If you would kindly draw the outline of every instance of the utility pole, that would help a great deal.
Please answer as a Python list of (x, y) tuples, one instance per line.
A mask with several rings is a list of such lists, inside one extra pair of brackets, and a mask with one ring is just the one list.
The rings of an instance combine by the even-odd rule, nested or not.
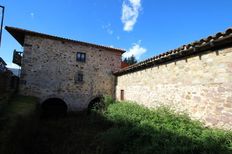
[(4, 15), (4, 11), (5, 7), (0, 5), (1, 10), (2, 10), (1, 23), (0, 37), (0, 45), (1, 47), (2, 34), (3, 25)]

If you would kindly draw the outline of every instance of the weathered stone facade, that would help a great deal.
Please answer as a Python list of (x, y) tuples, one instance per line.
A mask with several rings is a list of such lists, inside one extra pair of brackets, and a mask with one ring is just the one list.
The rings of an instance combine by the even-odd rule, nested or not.
[(153, 108), (160, 106), (168, 106), (178, 111), (189, 113), (192, 118), (200, 120), (211, 126), (217, 126), (232, 129), (232, 47), (209, 51), (203, 52), (205, 53), (175, 60), (151, 67), (117, 76), (116, 95), (117, 99), (120, 100), (121, 90), (124, 90), (124, 99), (127, 100), (134, 101), (142, 105)]
[[(41, 103), (50, 98), (61, 98), (67, 105), (69, 111), (74, 110), (82, 110), (88, 107), (89, 102), (96, 97), (103, 95), (109, 95), (114, 97), (115, 93), (115, 77), (112, 73), (121, 68), (121, 58), (122, 50), (94, 45), (86, 43), (81, 43), (60, 38), (48, 36), (35, 33), (30, 33), (26, 32), (24, 38), (23, 43), (24, 51), (22, 61), (22, 65), (20, 87), (20, 93), (24, 95), (29, 95), (39, 97)], [(86, 58), (85, 62), (77, 61), (77, 52), (86, 53)], [(75, 81), (79, 72), (83, 75), (83, 82)], [(15, 33), (18, 33), (17, 28)]]

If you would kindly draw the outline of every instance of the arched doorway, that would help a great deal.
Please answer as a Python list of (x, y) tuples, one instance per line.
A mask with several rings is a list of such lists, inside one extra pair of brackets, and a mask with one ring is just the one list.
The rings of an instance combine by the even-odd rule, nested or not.
[(94, 97), (89, 103), (88, 108), (88, 112), (89, 112), (93, 109), (99, 110), (104, 109), (105, 106), (104, 101), (102, 96), (96, 96), (98, 97)]
[(44, 116), (63, 116), (67, 114), (67, 109), (68, 109), (67, 105), (62, 99), (58, 98), (50, 98), (46, 100), (42, 103), (41, 107), (42, 109), (42, 111)]

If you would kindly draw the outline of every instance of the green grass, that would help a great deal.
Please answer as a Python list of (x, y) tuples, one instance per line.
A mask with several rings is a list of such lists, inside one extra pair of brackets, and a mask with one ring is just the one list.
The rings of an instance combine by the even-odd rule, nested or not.
[(204, 128), (200, 122), (191, 120), (187, 115), (183, 114), (175, 114), (167, 108), (160, 108), (156, 110), (150, 110), (135, 104), (127, 103), (117, 103), (109, 106), (107, 111), (104, 116), (115, 125), (105, 132), (99, 135), (99, 140), (102, 144), (106, 153), (232, 153), (232, 133), (225, 131), (217, 129), (212, 129)]
[(205, 128), (200, 122), (190, 120), (188, 116), (183, 114), (177, 114), (165, 108), (160, 108), (156, 110), (152, 110), (133, 104), (127, 102), (117, 103), (108, 98), (106, 108), (100, 111), (94, 111), (89, 115), (85, 112), (75, 113), (71, 113), (67, 116), (62, 118), (41, 118), (37, 110), (36, 100), (34, 98), (21, 96), (14, 99), (5, 110), (3, 117), (7, 117), (7, 121), (0, 121), (6, 124), (0, 131), (0, 140), (1, 146), (0, 153), (9, 154), (17, 153), (18, 154), (76, 154), (80, 153), (84, 154), (105, 153), (135, 153), (194, 153), (232, 153), (232, 132), (216, 129)]
[(44, 119), (40, 119), (38, 123), (37, 128), (28, 140), (32, 137), (34, 140), (30, 146), (31, 147), (25, 150), (29, 153), (34, 153), (38, 154), (42, 153), (54, 154), (58, 154), (89, 153), (97, 153), (97, 146), (95, 142), (94, 142), (96, 134), (103, 132), (109, 128), (110, 128), (110, 124), (108, 124), (102, 119), (92, 118), (86, 115), (86, 113), (81, 113), (75, 114), (73, 113), (67, 117), (58, 119), (52, 118)]
[(0, 115), (1, 113), (4, 109), (6, 105), (7, 105), (9, 101), (12, 97), (14, 95), (13, 92), (0, 92)]
[(4, 114), (11, 117), (14, 116), (26, 116), (32, 114), (36, 110), (37, 102), (35, 97), (18, 96), (14, 96), (16, 97), (13, 97), (11, 101), (6, 108), (5, 111), (6, 114)]
[[(13, 147), (19, 145), (19, 137), (22, 137), (18, 134), (27, 135), (27, 133), (26, 133), (30, 128), (31, 124), (33, 125), (34, 122), (36, 122), (37, 116), (36, 111), (37, 113), (37, 103), (36, 98), (32, 97), (19, 96), (15, 96), (9, 100), (11, 101), (7, 103), (2, 106), (3, 107), (0, 113), (0, 153), (12, 153), (9, 151), (12, 151), (18, 148)], [(13, 152), (17, 154), (17, 151)]]

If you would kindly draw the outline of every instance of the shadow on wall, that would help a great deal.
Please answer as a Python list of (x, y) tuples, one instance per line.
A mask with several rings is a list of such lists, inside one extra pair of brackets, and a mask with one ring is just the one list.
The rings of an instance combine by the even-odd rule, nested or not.
[(50, 98), (46, 100), (42, 103), (41, 107), (42, 111), (42, 116), (46, 117), (51, 116), (59, 117), (64, 116), (67, 114), (68, 107), (67, 106), (67, 105), (62, 99), (58, 98)]

